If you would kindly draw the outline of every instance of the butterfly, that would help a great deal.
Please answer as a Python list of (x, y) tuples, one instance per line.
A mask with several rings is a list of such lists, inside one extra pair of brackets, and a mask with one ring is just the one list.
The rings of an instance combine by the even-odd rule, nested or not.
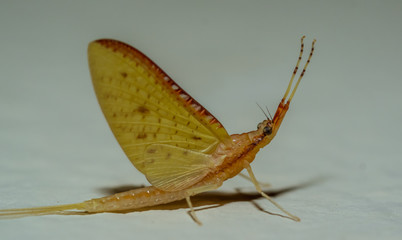
[(50, 214), (61, 213), (72, 210), (78, 210), (88, 212), (108, 212), (139, 208), (185, 199), (190, 207), (190, 214), (197, 223), (201, 224), (193, 209), (190, 197), (203, 192), (219, 188), (224, 181), (237, 175), (245, 168), (258, 192), (295, 221), (299, 221), (299, 218), (289, 213), (266, 194), (262, 190), (252, 171), (250, 164), (259, 150), (271, 142), (278, 130), (313, 54), (315, 41), (313, 41), (309, 57), (292, 91), (292, 87), (303, 53), (303, 36), (301, 40), (301, 48), (298, 60), (287, 89), (273, 117), (266, 115), (266, 119), (259, 124), (256, 130), (241, 134), (229, 135), (221, 123), (206, 109), (187, 93), (158, 66), (140, 51), (120, 41), (109, 39), (101, 39), (90, 43), (88, 49), (89, 67), (95, 92), (102, 111), (115, 137), (131, 163), (144, 175), (152, 186), (133, 190), (101, 198), (93, 199), (81, 203), (35, 208), (0, 210), (0, 217)]

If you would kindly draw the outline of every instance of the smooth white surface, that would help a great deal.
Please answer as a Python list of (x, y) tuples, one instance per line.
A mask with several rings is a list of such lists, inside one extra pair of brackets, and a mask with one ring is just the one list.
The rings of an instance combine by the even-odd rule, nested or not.
[[(250, 183), (240, 178), (228, 181), (214, 196), (223, 206), (196, 212), (205, 225), (199, 228), (186, 213), (187, 209), (155, 210), (125, 214), (99, 214), (87, 216), (42, 216), (0, 221), (0, 239), (399, 239), (402, 233), (402, 194), (401, 127), (402, 5), (401, 1), (350, 1), (75, 1), (1, 1), (0, 9), (0, 208), (30, 207), (78, 202), (103, 195), (102, 188), (147, 184), (145, 178), (131, 166), (111, 134), (96, 102), (87, 68), (86, 49), (88, 42), (100, 38), (113, 38), (129, 43), (144, 52), (166, 71), (181, 86), (216, 116), (231, 134), (253, 130), (264, 117), (254, 102), (267, 105), (273, 112), (283, 94), (297, 58), (300, 37), (305, 34), (307, 50), (313, 38), (317, 39), (316, 52), (282, 127), (274, 141), (256, 157), (253, 167), (258, 180), (271, 182), (276, 190), (312, 182), (308, 185), (276, 196), (275, 200), (303, 220), (298, 223), (257, 210), (252, 201), (239, 200), (235, 187), (241, 187), (243, 192), (255, 193)], [(280, 213), (269, 202), (259, 197), (255, 202), (265, 210)]]

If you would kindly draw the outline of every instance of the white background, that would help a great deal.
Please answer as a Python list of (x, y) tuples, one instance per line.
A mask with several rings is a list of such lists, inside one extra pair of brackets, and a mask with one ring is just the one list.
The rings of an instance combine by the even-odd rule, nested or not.
[(259, 154), (253, 164), (255, 173), (260, 181), (273, 183), (272, 194), (291, 187), (284, 194), (276, 194), (275, 200), (303, 220), (299, 223), (266, 213), (256, 207), (255, 202), (265, 211), (281, 213), (267, 201), (258, 196), (250, 183), (239, 177), (229, 181), (218, 191), (192, 199), (198, 210), (219, 204), (224, 206), (196, 211), (205, 226), (199, 227), (188, 216), (185, 203), (164, 208), (126, 214), (100, 214), (80, 216), (43, 216), (0, 221), (0, 239), (399, 239), (402, 233), (402, 161), (401, 157), (402, 23), (402, 2), (350, 0), (326, 1), (24, 1), (2, 1), (0, 7), (0, 208), (31, 207), (79, 202), (104, 195), (106, 189), (147, 184), (146, 180), (128, 161), (110, 132), (96, 101), (87, 67), (86, 50), (88, 42), (100, 38), (113, 38), (129, 43), (142, 51), (157, 63), (181, 86), (216, 116), (231, 134), (253, 130), (264, 117), (255, 102), (266, 105), (273, 111), (283, 95), (298, 55), (300, 37), (305, 34), (307, 50), (313, 38), (317, 39), (316, 52), (280, 130), (274, 141)]

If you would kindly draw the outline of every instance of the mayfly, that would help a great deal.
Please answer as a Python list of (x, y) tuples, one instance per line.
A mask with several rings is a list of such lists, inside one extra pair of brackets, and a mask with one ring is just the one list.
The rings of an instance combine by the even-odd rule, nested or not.
[(201, 224), (195, 214), (190, 197), (200, 193), (219, 188), (224, 181), (237, 175), (245, 168), (257, 191), (293, 220), (297, 221), (301, 220), (288, 212), (262, 191), (259, 183), (256, 179), (250, 166), (258, 151), (269, 143), (276, 135), (313, 54), (315, 41), (313, 41), (308, 59), (292, 90), (293, 83), (303, 54), (303, 36), (301, 40), (300, 54), (286, 91), (273, 117), (266, 114), (266, 119), (259, 123), (256, 130), (240, 134), (229, 135), (220, 122), (207, 110), (188, 94), (151, 60), (135, 48), (116, 40), (102, 39), (90, 43), (88, 49), (89, 66), (96, 95), (104, 115), (114, 135), (132, 164), (145, 176), (152, 186), (132, 190), (105, 197), (88, 200), (80, 203), (55, 206), (0, 210), (0, 218), (52, 214), (63, 214), (72, 211), (80, 211), (89, 213), (112, 212), (135, 209), (169, 203), (175, 201), (186, 199), (192, 217), (197, 223)]

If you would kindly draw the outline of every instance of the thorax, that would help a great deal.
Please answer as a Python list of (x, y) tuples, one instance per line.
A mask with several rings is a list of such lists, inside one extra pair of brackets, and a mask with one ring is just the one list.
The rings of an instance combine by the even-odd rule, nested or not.
[(235, 176), (244, 169), (246, 162), (250, 163), (254, 160), (255, 156), (259, 149), (258, 145), (255, 141), (255, 137), (256, 131), (255, 131), (245, 133), (241, 134), (234, 134), (230, 136), (230, 139), (226, 140), (229, 142), (220, 143), (217, 147), (215, 151), (212, 156), (217, 161), (215, 161), (217, 165), (214, 174), (219, 175), (219, 173), (223, 181), (227, 179), (231, 178)]

